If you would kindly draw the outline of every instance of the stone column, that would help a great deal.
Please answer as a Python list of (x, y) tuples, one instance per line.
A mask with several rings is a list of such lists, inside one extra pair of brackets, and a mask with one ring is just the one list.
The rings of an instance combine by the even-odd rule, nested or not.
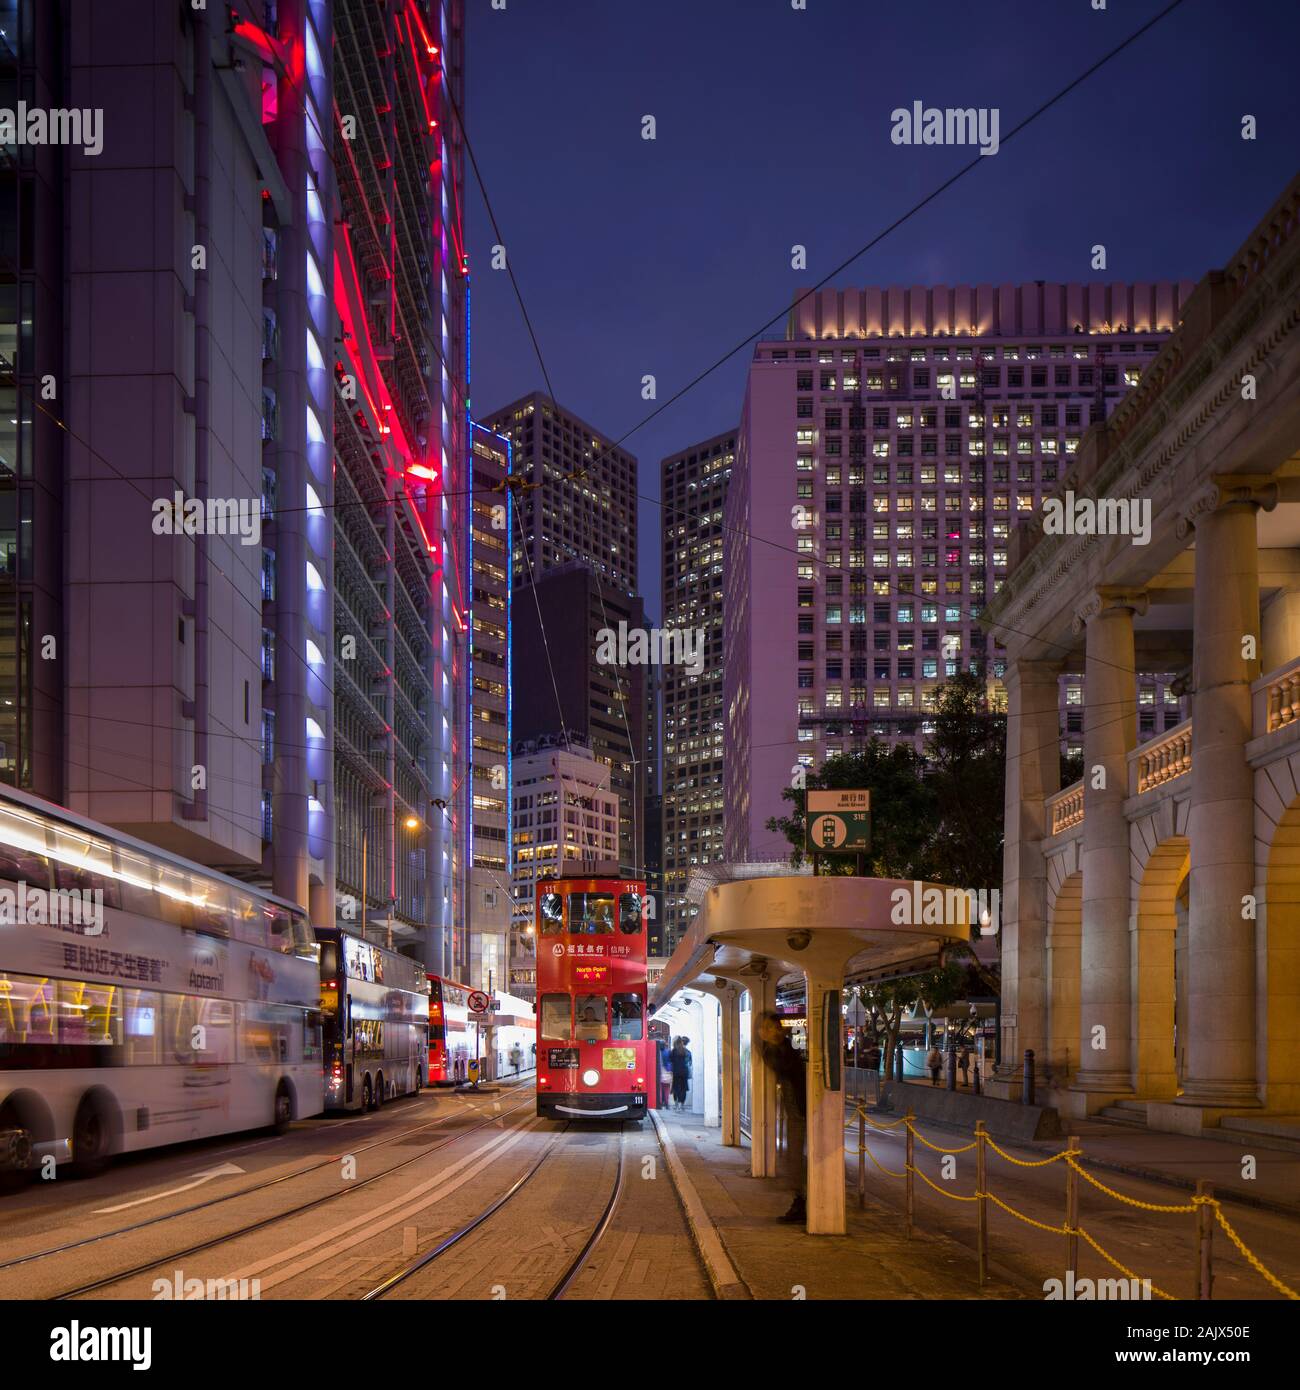
[(1147, 610), (1146, 592), (1101, 585), (1075, 616), (1075, 631), (1086, 628), (1084, 736), (1084, 821), (1080, 864), (1083, 880), (1079, 1067), (1072, 1087), (1073, 1091), (1132, 1094), (1132, 963), (1129, 935), (1130, 901), (1129, 826), (1122, 808), (1128, 794), (1128, 755), (1136, 743), (1136, 702), (1134, 614)]
[(1047, 1038), (1047, 1013), (1045, 988), (1046, 910), (1046, 864), (1040, 842), (1050, 835), (1045, 800), (1059, 789), (1059, 664), (1011, 659), (1004, 681), (1007, 695), (1004, 867), (1002, 911), (1002, 1076), (1016, 1074), (1024, 1048), (1043, 1049)]
[(1182, 1104), (1236, 1106), (1257, 1104), (1254, 917), (1243, 917), (1243, 899), (1255, 892), (1253, 772), (1245, 758), (1245, 746), (1253, 734), (1250, 683), (1259, 676), (1260, 619), (1256, 511), (1276, 505), (1278, 487), (1264, 476), (1224, 475), (1198, 496), (1180, 525), (1180, 534), (1195, 533), (1191, 795), (1188, 826), (1190, 854), (1186, 1076)]

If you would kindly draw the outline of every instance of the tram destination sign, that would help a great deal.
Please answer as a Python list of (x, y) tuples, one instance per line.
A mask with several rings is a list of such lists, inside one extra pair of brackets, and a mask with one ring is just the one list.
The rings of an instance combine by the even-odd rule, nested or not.
[(825, 854), (860, 853), (868, 851), (871, 845), (871, 822), (870, 791), (865, 789), (810, 790), (806, 791), (806, 849), (811, 853)]
[(547, 1065), (552, 1069), (568, 1068), (575, 1069), (580, 1065), (580, 1053), (578, 1048), (548, 1048), (547, 1053)]

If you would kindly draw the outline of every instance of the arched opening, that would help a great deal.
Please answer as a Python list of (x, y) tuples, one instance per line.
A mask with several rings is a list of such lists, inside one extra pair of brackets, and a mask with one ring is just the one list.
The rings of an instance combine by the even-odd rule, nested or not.
[(1189, 842), (1185, 836), (1173, 836), (1153, 847), (1142, 869), (1131, 933), (1134, 1091), (1139, 1099), (1172, 1100), (1179, 1091), (1179, 1039), (1185, 1039), (1185, 1031), (1179, 1030), (1178, 983), (1187, 979), (1186, 969), (1178, 970), (1179, 900), (1182, 896), (1183, 940), (1186, 936), (1186, 904), (1189, 867)]

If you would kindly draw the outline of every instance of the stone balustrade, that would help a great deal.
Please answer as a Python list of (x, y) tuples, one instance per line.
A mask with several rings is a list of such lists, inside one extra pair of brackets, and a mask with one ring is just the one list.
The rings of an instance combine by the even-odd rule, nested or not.
[(1254, 689), (1263, 696), (1263, 711), (1257, 710), (1255, 732), (1257, 736), (1285, 728), (1300, 719), (1300, 657), (1279, 670), (1268, 674)]
[(1048, 799), (1046, 803), (1049, 817), (1050, 834), (1055, 835), (1081, 824), (1084, 818), (1084, 797), (1083, 780), (1081, 779)]
[(1167, 783), (1190, 772), (1192, 760), (1192, 721), (1187, 719), (1162, 736), (1139, 746), (1130, 756), (1136, 763), (1136, 793), (1139, 794)]

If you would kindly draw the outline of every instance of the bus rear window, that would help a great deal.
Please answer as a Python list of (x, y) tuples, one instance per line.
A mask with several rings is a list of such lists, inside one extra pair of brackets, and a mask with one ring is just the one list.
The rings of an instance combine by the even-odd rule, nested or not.
[(540, 1003), (540, 1030), (542, 1039), (567, 1040), (571, 1039), (571, 1019), (570, 996), (566, 994), (547, 994), (542, 996)]
[(614, 930), (614, 898), (612, 894), (602, 893), (570, 893), (569, 898), (569, 934), (611, 934)]

